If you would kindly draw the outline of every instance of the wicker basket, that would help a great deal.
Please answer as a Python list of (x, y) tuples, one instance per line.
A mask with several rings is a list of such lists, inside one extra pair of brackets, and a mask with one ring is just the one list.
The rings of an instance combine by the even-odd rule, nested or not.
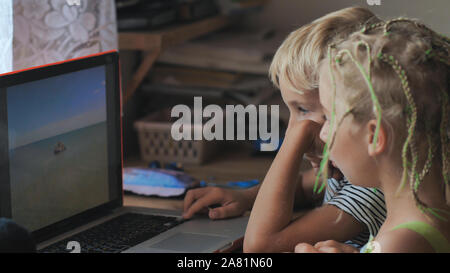
[[(183, 140), (177, 141), (172, 138), (171, 133), (172, 122), (168, 122), (167, 112), (166, 110), (149, 116), (141, 120), (136, 121), (134, 124), (136, 131), (137, 129), (142, 161), (149, 162), (157, 160), (163, 163), (169, 163), (173, 162), (191, 164), (201, 164), (216, 154), (219, 149), (219, 141), (195, 140)], [(201, 130), (201, 126), (199, 126), (193, 130)]]

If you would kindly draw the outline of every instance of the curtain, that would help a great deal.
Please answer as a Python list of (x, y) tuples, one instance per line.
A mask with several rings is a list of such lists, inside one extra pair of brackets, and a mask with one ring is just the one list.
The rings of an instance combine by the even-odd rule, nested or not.
[(39, 65), (75, 58), (118, 48), (116, 24), (116, 13), (114, 0), (81, 0), (77, 1), (69, 0), (14, 0), (13, 68), (16, 70)]
[(12, 41), (13, 33), (12, 0), (0, 0), (0, 74), (3, 73), (10, 72), (12, 69)]

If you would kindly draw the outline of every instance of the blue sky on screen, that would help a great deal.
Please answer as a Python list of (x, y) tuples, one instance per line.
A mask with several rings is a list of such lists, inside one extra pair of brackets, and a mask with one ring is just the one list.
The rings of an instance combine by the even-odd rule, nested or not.
[(105, 77), (105, 70), (104, 66), (100, 66), (54, 77), (38, 81), (31, 82), (7, 88), (8, 127), (9, 131), (9, 145), (10, 149), (22, 146), (38, 141), (62, 134), (105, 121), (106, 121), (106, 100)]

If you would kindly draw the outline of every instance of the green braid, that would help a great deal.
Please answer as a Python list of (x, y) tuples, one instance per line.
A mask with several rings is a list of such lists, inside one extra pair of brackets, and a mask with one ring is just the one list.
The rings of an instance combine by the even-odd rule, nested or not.
[(436, 151), (437, 146), (433, 143), (432, 138), (430, 134), (427, 134), (427, 138), (428, 144), (429, 146), (427, 159), (424, 165), (424, 167), (421, 173), (416, 180), (416, 182), (414, 186), (414, 190), (417, 192), (420, 184), (428, 173), (431, 168), (432, 164), (432, 161), (434, 157), (434, 154)]
[(442, 34), (436, 32), (429, 28), (425, 25), (424, 24), (417, 21), (406, 18), (402, 17), (390, 20), (384, 24), (384, 34), (388, 33), (390, 29), (389, 28), (392, 24), (404, 22), (414, 24), (416, 27), (424, 30), (431, 34), (432, 38), (438, 38), (438, 41), (443, 42), (450, 43), (450, 38)]
[[(381, 106), (377, 97), (375, 93), (374, 88), (372, 82), (371, 75), (366, 72), (361, 64), (356, 60), (348, 49), (344, 49), (339, 52), (336, 58), (342, 58), (342, 55), (345, 54), (349, 55), (349, 56), (352, 61), (358, 68), (360, 72), (363, 76), (368, 87), (370, 92), (371, 98), (374, 104), (374, 109), (376, 113), (377, 123), (375, 133), (373, 139), (373, 143), (374, 149), (376, 148), (376, 144), (378, 140), (378, 137), (381, 124), (382, 112)], [(368, 50), (368, 54), (370, 55), (371, 54), (370, 49), (367, 44)], [(371, 67), (371, 59), (369, 56), (369, 67)], [(369, 71), (370, 73), (370, 68)]]
[[(385, 62), (391, 65), (401, 81), (404, 92), (408, 102), (407, 113), (409, 115), (407, 118), (408, 136), (404, 144), (402, 152), (403, 166), (403, 172), (402, 181), (399, 190), (403, 187), (406, 181), (408, 164), (407, 159), (407, 149), (410, 148), (411, 154), (413, 161), (411, 165), (410, 178), (410, 183), (414, 199), (419, 209), (424, 213), (429, 213), (443, 221), (447, 221), (447, 218), (441, 216), (438, 212), (448, 213), (449, 212), (433, 208), (429, 208), (424, 202), (422, 202), (418, 196), (418, 188), (425, 175), (427, 174), (432, 164), (433, 152), (434, 148), (432, 142), (431, 137), (428, 137), (429, 147), (428, 157), (421, 175), (417, 174), (416, 169), (416, 165), (418, 157), (413, 136), (416, 122), (417, 120), (417, 110), (411, 94), (407, 77), (405, 72), (396, 60), (392, 56), (388, 56), (384, 54), (379, 54), (379, 58)], [(441, 121), (441, 138), (443, 138), (443, 131), (445, 131), (445, 138), (447, 138), (445, 126), (447, 122), (445, 117), (443, 117)], [(444, 107), (442, 114), (446, 116), (446, 108), (448, 97), (444, 98), (443, 109)], [(443, 153), (447, 150), (444, 146), (445, 141), (441, 139)], [(444, 176), (446, 176), (446, 171), (448, 167), (443, 167), (444, 172)], [(444, 154), (443, 155), (443, 160), (447, 160)]]
[(427, 58), (437, 56), (437, 60), (444, 63), (448, 66), (450, 66), (450, 62), (448, 58), (448, 53), (450, 50), (450, 38), (445, 35), (436, 32), (429, 28), (425, 25), (421, 23), (414, 20), (409, 19), (400, 17), (400, 18), (393, 19), (386, 22), (381, 22), (367, 26), (364, 26), (361, 32), (365, 34), (368, 31), (384, 26), (384, 35), (388, 35), (390, 32), (390, 26), (396, 23), (410, 23), (415, 25), (416, 27), (426, 31), (431, 35), (433, 45), (444, 48), (448, 52), (444, 53), (434, 53), (430, 55), (432, 49), (430, 49), (430, 52), (427, 52)]
[(367, 25), (363, 27), (363, 30), (362, 28), (361, 33), (365, 34), (369, 31), (376, 28), (383, 26), (386, 23), (382, 22), (377, 23), (373, 24), (367, 26)]
[[(406, 182), (407, 174), (407, 155), (408, 147), (410, 147), (414, 132), (416, 124), (417, 118), (417, 109), (411, 93), (407, 76), (405, 72), (398, 62), (393, 56), (388, 56), (380, 52), (378, 56), (380, 60), (381, 60), (391, 65), (394, 70), (401, 80), (402, 88), (406, 97), (408, 102), (407, 111), (407, 119), (408, 135), (403, 146), (402, 152), (403, 168), (403, 173), (401, 183), (398, 192), (403, 188)], [(416, 167), (415, 164), (417, 161), (417, 155), (413, 149), (413, 162), (411, 168), (412, 170), (411, 175), (413, 176)]]
[[(417, 180), (419, 179), (419, 176), (416, 170), (417, 169), (418, 155), (416, 143), (416, 139), (414, 133), (414, 129), (411, 131), (413, 132), (411, 137), (409, 146), (411, 155), (412, 162), (411, 166), (410, 177), (410, 187), (413, 191), (413, 195), (416, 201), (416, 203), (421, 203), (417, 195), (417, 191), (415, 191), (415, 184), (417, 184)], [(407, 128), (409, 128), (412, 126), (411, 121), (412, 123), (412, 118), (408, 117), (407, 118)]]
[(358, 47), (360, 45), (364, 45), (366, 47), (368, 58), (368, 65), (367, 74), (370, 80), (371, 78), (371, 62), (372, 64), (371, 50), (369, 44), (365, 41), (361, 41), (358, 43)]
[(321, 174), (323, 173), (323, 179), (322, 184), (318, 192), (321, 193), (327, 184), (328, 174), (328, 167), (327, 167), (329, 160), (330, 147), (331, 139), (331, 133), (333, 132), (333, 128), (335, 119), (335, 104), (336, 88), (337, 90), (334, 74), (332, 68), (332, 63), (331, 52), (333, 45), (328, 46), (329, 69), (330, 75), (332, 83), (333, 90), (332, 97), (332, 106), (330, 126), (330, 133), (324, 147), (323, 153), (323, 157), (321, 161), (319, 169), (314, 185), (313, 192), (316, 193), (319, 179)]
[(406, 18), (401, 17), (399, 18), (394, 19), (387, 21), (384, 25), (384, 34), (390, 33), (389, 32), (390, 28), (389, 30), (390, 25), (395, 24), (393, 23), (406, 22), (415, 23), (415, 22), (411, 20)]

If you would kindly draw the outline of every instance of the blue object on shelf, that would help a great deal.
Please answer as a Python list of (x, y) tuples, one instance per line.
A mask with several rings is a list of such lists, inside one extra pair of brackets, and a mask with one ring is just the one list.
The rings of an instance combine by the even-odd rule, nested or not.
[(150, 168), (159, 168), (157, 169), (161, 168), (161, 165), (159, 161), (155, 160), (155, 161), (150, 162), (148, 166)]
[(179, 171), (183, 172), (184, 170), (181, 166), (181, 165), (176, 162), (172, 162), (170, 163), (165, 165), (165, 169), (177, 171)]
[(166, 197), (180, 196), (186, 192), (190, 188), (198, 186), (198, 182), (192, 177), (182, 172), (170, 170), (153, 168), (124, 168), (123, 177), (123, 187), (124, 191), (128, 191), (137, 194), (150, 196), (152, 195)]
[[(165, 164), (164, 169), (170, 170), (183, 172), (184, 170), (181, 166), (181, 165), (176, 162), (170, 162), (172, 163)], [(159, 161), (155, 160), (148, 164), (148, 168), (157, 169), (161, 169), (162, 167), (161, 163)]]
[(208, 183), (204, 181), (201, 181), (200, 184), (201, 187), (205, 187), (210, 186), (215, 187), (232, 188), (236, 188), (243, 189), (252, 187), (257, 185), (258, 183), (259, 185), (259, 180), (255, 179), (254, 180), (242, 181), (234, 181), (228, 182), (224, 184), (214, 183)]

